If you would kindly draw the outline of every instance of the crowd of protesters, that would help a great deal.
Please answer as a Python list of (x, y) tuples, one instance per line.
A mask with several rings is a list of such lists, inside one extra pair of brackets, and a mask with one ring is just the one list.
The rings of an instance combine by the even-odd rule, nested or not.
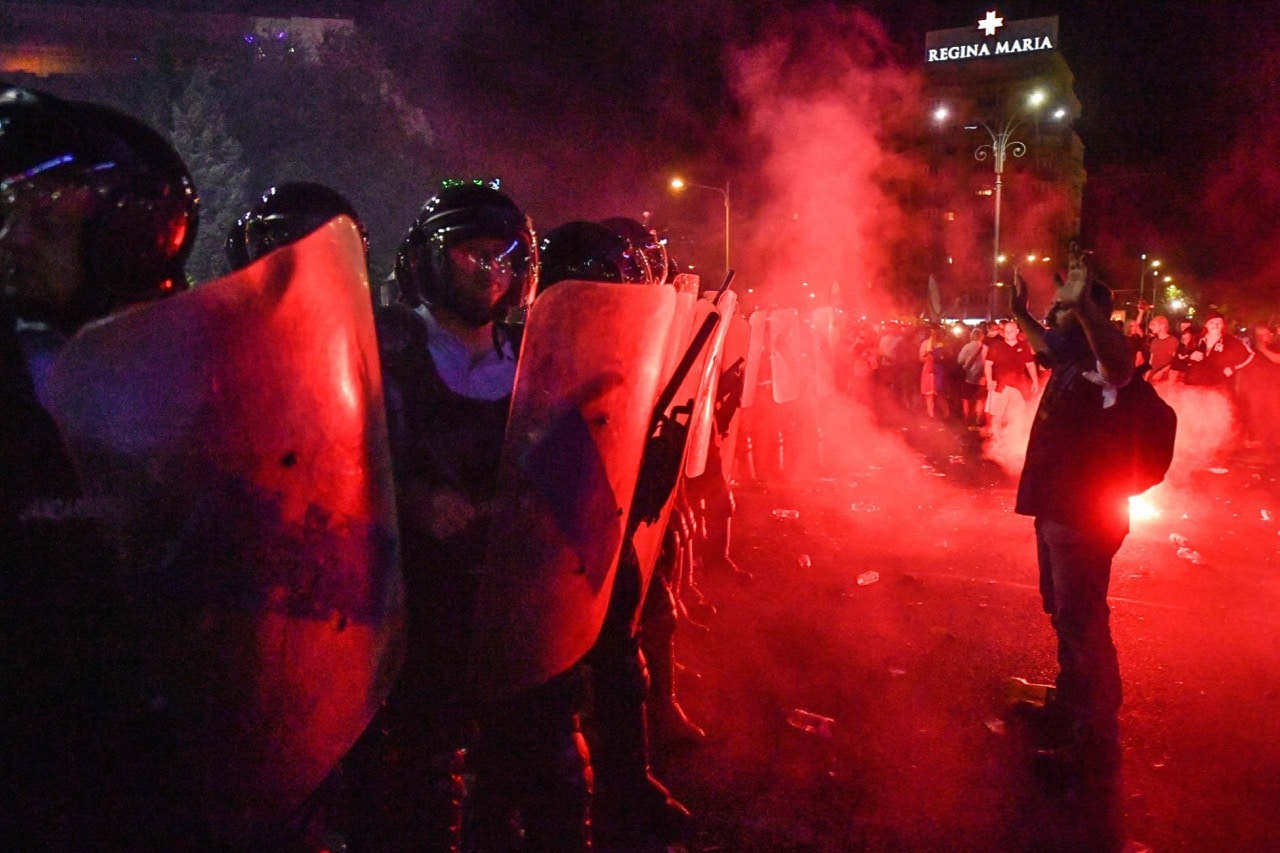
[[(1000, 320), (971, 323), (889, 320), (876, 323), (865, 321), (851, 324), (841, 336), (836, 368), (844, 387), (863, 399), (871, 387), (878, 389), (880, 400), (931, 419), (950, 420), (989, 430), (991, 422), (1004, 411), (1008, 387), (1016, 386), (1025, 403), (1033, 397), (1044, 379), (1044, 370), (1023, 353), (1026, 341), (1013, 322)], [(1143, 305), (1135, 318), (1113, 321), (1125, 334), (1143, 379), (1161, 387), (1181, 385), (1216, 389), (1229, 398), (1244, 432), (1242, 439), (1247, 448), (1280, 449), (1280, 347), (1273, 323), (1262, 319), (1246, 327), (1211, 309), (1200, 317), (1153, 315)]]

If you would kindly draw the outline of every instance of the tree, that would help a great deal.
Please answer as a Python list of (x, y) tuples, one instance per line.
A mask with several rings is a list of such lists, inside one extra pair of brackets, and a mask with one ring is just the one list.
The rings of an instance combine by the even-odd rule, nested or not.
[(229, 270), (222, 248), (225, 238), (237, 218), (243, 214), (251, 203), (250, 169), (244, 164), (242, 145), (229, 132), (226, 117), (208, 69), (197, 67), (179, 98), (171, 107), (171, 137), (173, 144), (188, 166), (200, 197), (200, 218), (195, 245), (187, 265), (188, 277), (198, 282), (214, 278)]
[(142, 59), (134, 70), (111, 73), (14, 80), (70, 98), (108, 104), (135, 116), (170, 137), (191, 171), (201, 200), (197, 242), (186, 269), (197, 282), (227, 271), (221, 246), (230, 227), (265, 190), (287, 181), (312, 181), (330, 186), (351, 200), (369, 232), (371, 275), (376, 281), (390, 273), (395, 254), (422, 202), (436, 190), (443, 169), (432, 128), (371, 41), (350, 28), (330, 30), (317, 40), (311, 32), (276, 31), (238, 42), (242, 50), (191, 39), (181, 16), (162, 19), (149, 43), (137, 51)]
[(287, 38), (258, 46), (240, 61), (228, 65), (220, 76), (229, 120), (245, 148), (251, 183), (259, 192), (285, 181), (313, 181), (332, 187), (352, 201), (370, 234), (372, 276), (377, 280), (390, 272), (395, 253), (420, 205), (436, 188), (434, 135), (421, 110), (412, 105), (372, 44), (357, 33), (330, 32), (314, 51), (292, 50)]

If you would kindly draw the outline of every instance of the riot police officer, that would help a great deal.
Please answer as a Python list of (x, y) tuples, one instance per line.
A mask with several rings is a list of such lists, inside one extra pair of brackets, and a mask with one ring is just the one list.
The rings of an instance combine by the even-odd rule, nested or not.
[[(651, 670), (641, 646), (642, 607), (646, 627), (652, 629), (646, 647), (655, 653), (661, 702), (675, 707), (671, 635), (675, 623), (674, 602), (659, 573), (647, 579), (632, 540), (642, 516), (656, 517), (675, 481), (651, 476), (660, 465), (642, 469), (603, 626), (586, 660), (591, 673), (592, 696), (590, 738), (596, 787), (592, 805), (594, 826), (602, 849), (627, 850), (678, 841), (687, 831), (690, 813), (651, 772), (649, 734), (646, 717)], [(551, 230), (541, 242), (541, 289), (569, 279), (630, 284), (659, 284), (639, 239), (631, 239), (603, 223), (572, 221)], [(694, 739), (704, 734), (679, 713)]]
[[(510, 816), (517, 813), (529, 849), (567, 851), (589, 847), (589, 767), (576, 716), (579, 687), (573, 671), (496, 702), (477, 701), (466, 691), (466, 650), (472, 625), (475, 572), (483, 559), (516, 366), (516, 348), (502, 321), (531, 300), (537, 278), (537, 247), (530, 221), (508, 197), (489, 184), (447, 186), (426, 202), (402, 243), (394, 268), (401, 302), (378, 312), (378, 322), (406, 577), (409, 646), (402, 674), (376, 726), (359, 749), (371, 780), (364, 787), (366, 824), (354, 837), (355, 846), (492, 849), (512, 844)], [(460, 773), (467, 768), (476, 775), (463, 803)]]
[[(695, 539), (693, 511), (686, 496), (682, 477), (657, 562), (643, 603), (641, 643), (650, 681), (647, 710), (653, 734), (663, 741), (676, 744), (698, 744), (707, 738), (705, 731), (689, 719), (676, 696), (674, 645), (678, 605), (676, 592), (682, 581), (687, 582)], [(648, 266), (650, 282), (663, 283), (667, 280), (669, 261), (665, 246), (655, 232), (629, 216), (604, 219), (600, 224), (628, 242), (630, 253), (638, 253)]]
[(656, 232), (633, 218), (625, 217), (612, 217), (601, 221), (601, 224), (630, 243), (631, 251), (638, 251), (643, 257), (649, 268), (650, 279), (655, 283), (663, 283), (667, 281), (672, 268), (664, 241), (659, 238)]
[(0, 687), (4, 796), (0, 812), (0, 833), (12, 847), (132, 847), (203, 838), (193, 804), (168, 798), (166, 786), (181, 764), (153, 740), (137, 665), (138, 644), (109, 550), (99, 536), (65, 446), (47, 409), (46, 380), (54, 359), (77, 329), (132, 304), (171, 295), (187, 287), (182, 267), (195, 237), (198, 204), (190, 174), (179, 156), (157, 132), (128, 116), (101, 106), (67, 101), (10, 85), (0, 89), (0, 235), (4, 293), (0, 340), (0, 553), (5, 554), (0, 596), (5, 682)]
[(540, 244), (539, 292), (561, 281), (574, 280), (635, 284), (649, 284), (655, 282), (649, 262), (642, 248), (603, 223), (578, 220), (564, 223), (548, 232)]
[(312, 182), (285, 182), (269, 189), (231, 228), (224, 243), (224, 249), (231, 268), (237, 271), (278, 248), (296, 242), (339, 215), (345, 215), (356, 224), (368, 254), (368, 231), (354, 206), (344, 195), (325, 185)]

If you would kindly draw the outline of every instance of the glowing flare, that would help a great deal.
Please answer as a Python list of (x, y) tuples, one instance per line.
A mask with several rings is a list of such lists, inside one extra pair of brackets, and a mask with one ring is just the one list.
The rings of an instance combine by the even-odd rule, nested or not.
[(1141, 495), (1129, 497), (1129, 513), (1131, 522), (1149, 521), (1158, 518), (1161, 514), (1159, 509), (1150, 501), (1146, 497), (1145, 493)]

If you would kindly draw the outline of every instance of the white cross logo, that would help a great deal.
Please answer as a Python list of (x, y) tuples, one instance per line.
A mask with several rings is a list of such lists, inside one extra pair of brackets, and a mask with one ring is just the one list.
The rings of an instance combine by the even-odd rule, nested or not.
[(986, 18), (978, 23), (978, 29), (983, 30), (985, 35), (989, 37), (994, 35), (996, 30), (1003, 25), (1003, 18), (997, 16), (995, 10), (987, 11)]

